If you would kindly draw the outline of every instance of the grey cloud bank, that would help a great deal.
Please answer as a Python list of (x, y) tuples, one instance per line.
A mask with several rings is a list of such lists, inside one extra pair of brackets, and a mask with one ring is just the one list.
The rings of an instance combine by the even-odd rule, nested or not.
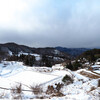
[(34, 47), (38, 47), (55, 46), (74, 47), (100, 47), (100, 38), (99, 40), (100, 34), (100, 27), (99, 29), (100, 23), (100, 1), (98, 0), (8, 0), (10, 1), (5, 0), (0, 2), (0, 43), (11, 42), (16, 42), (16, 43), (28, 45)]

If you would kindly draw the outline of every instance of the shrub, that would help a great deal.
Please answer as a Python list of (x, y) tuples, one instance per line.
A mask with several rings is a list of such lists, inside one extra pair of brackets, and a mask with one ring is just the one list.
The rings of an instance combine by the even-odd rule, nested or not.
[(12, 87), (11, 91), (13, 100), (14, 99), (22, 99), (22, 86), (23, 85), (19, 84), (13, 87)]
[(62, 80), (64, 83), (68, 85), (68, 84), (73, 83), (74, 80), (69, 76), (67, 75), (65, 75)]
[(32, 86), (30, 87), (33, 93), (36, 95), (43, 93), (43, 88), (39, 85), (35, 85), (37, 86)]
[(53, 85), (49, 85), (47, 89), (46, 94), (51, 94), (52, 98), (54, 96), (59, 96), (60, 97), (65, 95), (61, 92), (61, 88), (63, 87), (63, 84), (59, 83), (54, 85), (56, 86), (54, 89)]
[(15, 94), (21, 94), (22, 92), (22, 85), (20, 83), (19, 85), (15, 85), (17, 86), (12, 87), (11, 92)]
[(54, 85), (49, 85), (47, 89), (46, 94), (51, 94), (56, 92), (53, 86)]
[(63, 84), (61, 83), (55, 84), (56, 86), (56, 91), (59, 92), (60, 92), (60, 91), (63, 86)]

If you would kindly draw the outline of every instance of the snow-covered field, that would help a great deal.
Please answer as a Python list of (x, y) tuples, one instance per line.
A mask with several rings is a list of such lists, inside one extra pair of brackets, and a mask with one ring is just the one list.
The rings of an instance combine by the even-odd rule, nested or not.
[[(62, 89), (61, 90), (64, 95), (65, 96), (60, 97), (52, 96), (50, 96), (45, 93), (43, 95), (46, 99), (57, 100), (100, 100), (100, 87), (98, 87), (98, 80), (100, 79), (100, 75), (98, 75), (95, 73), (93, 73), (84, 69), (83, 69), (76, 71), (71, 71), (67, 69), (64, 69), (60, 64), (56, 65), (51, 68), (43, 67), (28, 67), (23, 65), (23, 63), (19, 62), (5, 62), (7, 61), (0, 63), (0, 99), (8, 99), (12, 100), (13, 96), (10, 89), (16, 85), (21, 83), (22, 85), (23, 90), (26, 90), (24, 91), (23, 92), (22, 99), (32, 99), (36, 98), (36, 94), (35, 96), (31, 91), (30, 85), (31, 86), (39, 85), (43, 87), (43, 90), (46, 90), (49, 84), (55, 86), (55, 83), (62, 83), (62, 79), (66, 74), (74, 78), (74, 82), (73, 83), (68, 85), (64, 85)], [(85, 75), (80, 74), (82, 71), (92, 74), (92, 76), (95, 75), (98, 77), (96, 78), (91, 78)]]

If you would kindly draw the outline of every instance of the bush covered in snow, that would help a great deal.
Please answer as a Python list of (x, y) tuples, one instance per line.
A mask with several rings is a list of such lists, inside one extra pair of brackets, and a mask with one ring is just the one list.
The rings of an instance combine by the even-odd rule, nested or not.
[(70, 85), (68, 84), (73, 83), (74, 79), (73, 81), (73, 78), (69, 77), (71, 76), (65, 75), (62, 80), (65, 84)]

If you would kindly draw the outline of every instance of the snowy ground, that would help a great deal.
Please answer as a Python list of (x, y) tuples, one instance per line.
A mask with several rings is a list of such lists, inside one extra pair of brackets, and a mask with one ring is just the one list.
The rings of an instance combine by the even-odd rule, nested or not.
[[(73, 84), (68, 85), (64, 85), (63, 89), (62, 87), (62, 93), (66, 96), (60, 97), (52, 97), (45, 94), (42, 95), (45, 95), (46, 99), (50, 98), (52, 100), (100, 100), (100, 87), (98, 87), (98, 79), (100, 79), (100, 75), (91, 72), (84, 69), (79, 70), (77, 71), (73, 71), (73, 72), (67, 69), (64, 69), (60, 64), (56, 65), (51, 68), (43, 67), (29, 67), (25, 66), (20, 62), (5, 62), (7, 61), (0, 63), (0, 98), (4, 99), (9, 99), (13, 100), (12, 99), (11, 89), (10, 91), (9, 89), (17, 84), (21, 83), (23, 87), (23, 90), (29, 90), (23, 92), (23, 99), (29, 99), (36, 98), (36, 94), (35, 96), (31, 91), (30, 86), (37, 85), (37, 84), (42, 86), (44, 90), (46, 89), (48, 85), (55, 85), (55, 83), (63, 82), (62, 81), (62, 79), (66, 74), (72, 77), (74, 77), (74, 81)], [(85, 72), (90, 74), (89, 77), (86, 73), (86, 75), (82, 75), (81, 72)], [(94, 75), (98, 77), (95, 78), (90, 78), (90, 75)], [(7, 89), (9, 90), (6, 90)]]
[(100, 74), (100, 70), (95, 70), (97, 71), (93, 71), (96, 73)]

